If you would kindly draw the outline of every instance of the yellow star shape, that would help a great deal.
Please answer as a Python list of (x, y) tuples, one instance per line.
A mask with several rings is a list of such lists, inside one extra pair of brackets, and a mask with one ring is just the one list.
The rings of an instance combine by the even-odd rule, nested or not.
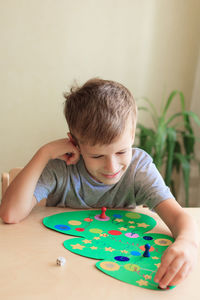
[(153, 264), (158, 267), (156, 268), (159, 268), (161, 264), (162, 263), (157, 263), (159, 264)]
[(134, 221), (129, 221), (128, 223), (132, 224), (136, 223)]
[(123, 222), (123, 219), (115, 219), (116, 222)]
[(142, 227), (147, 228), (145, 227), (151, 226), (145, 223), (138, 223), (138, 225), (137, 223), (138, 227)]
[(101, 238), (99, 237), (94, 237), (95, 240), (99, 240)]
[(134, 228), (136, 227), (132, 225), (130, 226), (128, 227), (130, 228)]
[(93, 246), (89, 248), (93, 249), (91, 250), (96, 250), (98, 248), (94, 246)]
[(105, 237), (109, 236), (107, 235), (109, 234), (103, 233), (101, 234), (100, 235), (100, 236)]
[(107, 247), (109, 248), (105, 247), (105, 251), (107, 251), (111, 252), (115, 250), (116, 249), (111, 248), (113, 247)]
[(144, 275), (144, 278), (147, 280), (153, 278), (149, 275)]
[(129, 252), (126, 250), (121, 250), (121, 253), (123, 253), (127, 254)]
[(128, 228), (122, 227), (118, 229), (122, 231), (127, 231), (127, 229)]
[(140, 279), (142, 280), (136, 281), (140, 286), (148, 286), (148, 282), (144, 280)]
[(155, 256), (151, 258), (154, 259), (156, 260), (159, 259), (159, 258)]
[(82, 250), (85, 246), (78, 244), (74, 245), (71, 245), (73, 249), (77, 249)]
[(90, 244), (89, 243), (91, 244), (91, 240), (86, 240), (88, 239), (82, 241), (86, 244)]

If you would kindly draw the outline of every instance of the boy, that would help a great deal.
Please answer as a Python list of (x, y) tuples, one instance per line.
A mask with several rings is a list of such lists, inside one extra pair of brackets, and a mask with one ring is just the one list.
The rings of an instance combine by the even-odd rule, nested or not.
[(68, 206), (74, 208), (93, 208), (105, 206), (114, 208), (125, 207), (133, 208), (137, 205), (144, 204), (156, 211), (170, 229), (176, 241), (165, 251), (155, 278), (161, 288), (171, 285), (175, 285), (185, 278), (194, 265), (197, 257), (198, 237), (196, 226), (191, 217), (185, 213), (176, 201), (160, 175), (148, 154), (137, 148), (132, 148), (135, 135), (137, 111), (135, 103), (131, 94), (125, 87), (118, 83), (99, 79), (92, 79), (85, 83), (82, 87), (75, 90), (71, 89), (71, 93), (65, 95), (65, 115), (69, 128), (68, 138), (50, 142), (39, 149), (32, 159), (25, 167), (7, 189), (0, 208), (0, 215), (5, 223), (17, 223), (27, 216), (35, 205), (43, 198), (47, 198), (47, 206)]

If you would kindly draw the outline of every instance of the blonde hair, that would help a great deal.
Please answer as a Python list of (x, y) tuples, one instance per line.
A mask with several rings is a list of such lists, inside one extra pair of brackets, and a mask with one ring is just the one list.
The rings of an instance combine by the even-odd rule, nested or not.
[(104, 80), (97, 78), (93, 78), (88, 81), (81, 87), (72, 87), (69, 93), (64, 93), (65, 100), (64, 114), (71, 133), (74, 137), (80, 137), (81, 142), (93, 145), (100, 144), (110, 144), (114, 139), (122, 134), (125, 128), (127, 119), (131, 113), (133, 124), (133, 129), (135, 129), (136, 124), (137, 110), (135, 102), (132, 95), (128, 89), (121, 84), (110, 80)]

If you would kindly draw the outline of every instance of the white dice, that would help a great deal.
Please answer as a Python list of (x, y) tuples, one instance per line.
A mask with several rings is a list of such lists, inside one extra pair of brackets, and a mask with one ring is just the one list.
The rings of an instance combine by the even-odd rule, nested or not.
[(66, 259), (63, 257), (58, 257), (56, 261), (56, 264), (60, 266), (62, 266), (66, 263)]

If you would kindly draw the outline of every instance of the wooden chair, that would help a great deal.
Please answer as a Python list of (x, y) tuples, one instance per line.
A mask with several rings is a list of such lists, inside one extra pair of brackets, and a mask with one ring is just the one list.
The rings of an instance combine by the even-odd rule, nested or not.
[(9, 185), (12, 181), (17, 175), (21, 170), (21, 168), (14, 168), (12, 169), (8, 172), (9, 173), (5, 172), (3, 173), (1, 177), (2, 189), (2, 198), (5, 193), (5, 192)]
[[(23, 168), (14, 168), (12, 169), (8, 172), (6, 172), (2, 173), (1, 177), (2, 191), (2, 198), (5, 193), (5, 192), (9, 185), (12, 181), (22, 169)], [(37, 204), (40, 206), (44, 206), (46, 202), (46, 199), (44, 199)]]

